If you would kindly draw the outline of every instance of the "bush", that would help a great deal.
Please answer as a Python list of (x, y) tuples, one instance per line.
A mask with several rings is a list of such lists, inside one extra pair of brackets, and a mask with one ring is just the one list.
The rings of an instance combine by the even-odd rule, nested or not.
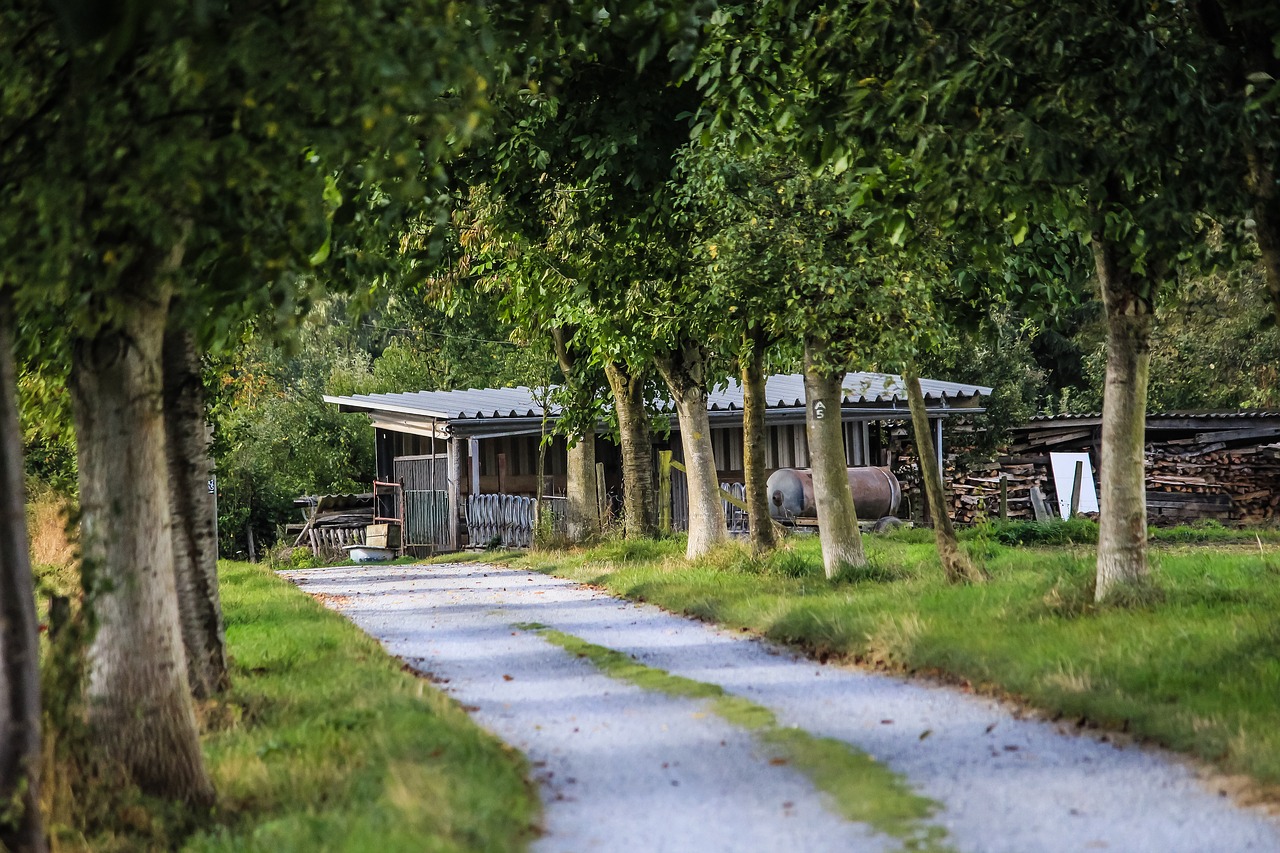
[(1043, 522), (1026, 521), (988, 522), (970, 528), (959, 535), (962, 540), (991, 540), (1008, 546), (1034, 545), (1096, 544), (1098, 537), (1098, 524), (1091, 520), (1079, 517), (1066, 520), (1058, 520)]

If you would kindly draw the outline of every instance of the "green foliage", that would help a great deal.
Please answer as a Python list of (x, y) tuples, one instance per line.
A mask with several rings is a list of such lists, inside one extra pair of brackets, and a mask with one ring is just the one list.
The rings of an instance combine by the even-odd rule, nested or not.
[(183, 262), (178, 285), (204, 342), (231, 340), (245, 310), (291, 312), (305, 280), (320, 263), (331, 278), (358, 279), (388, 268), (387, 237), (402, 230), (403, 199), (423, 197), (419, 174), (439, 176), (438, 164), (471, 136), (487, 103), (482, 51), (494, 48), (482, 32), (483, 9), (423, 0), (389, 15), (333, 3), (297, 17), (286, 8), (135, 4), (136, 17), (105, 22), (120, 38), (84, 43), (67, 40), (45, 5), (27, 1), (7, 10), (0, 34), (7, 109), (2, 122), (5, 248), (0, 284), (17, 289), (19, 306), (27, 316), (52, 318), (85, 337), (117, 321), (116, 295), (154, 292), (156, 263), (176, 249)]
[(1033, 521), (1012, 521), (1004, 522), (990, 521), (966, 530), (959, 536), (963, 540), (977, 540), (986, 539), (1010, 546), (1024, 545), (1033, 546), (1042, 546), (1077, 544), (1092, 544), (1097, 542), (1098, 534), (1097, 522), (1078, 517), (1073, 519), (1041, 522)]
[(987, 319), (983, 332), (958, 335), (946, 341), (936, 356), (936, 361), (923, 368), (930, 377), (960, 382), (968, 382), (992, 387), (992, 394), (983, 400), (984, 413), (975, 417), (976, 434), (974, 446), (966, 452), (974, 458), (988, 459), (1007, 443), (1011, 429), (1024, 424), (1039, 411), (1039, 404), (1047, 379), (1032, 350), (1035, 333), (1020, 326), (1008, 315), (1002, 314)]
[[(1180, 276), (1157, 307), (1156, 326), (1153, 336), (1149, 405), (1155, 412), (1203, 409), (1280, 408), (1280, 330), (1273, 323), (1260, 268), (1252, 260), (1228, 270)], [(1099, 410), (1106, 349), (1096, 342), (1085, 359), (1090, 391), (1076, 401), (1077, 411)]]
[[(743, 156), (724, 139), (707, 146), (688, 150), (683, 156), (680, 177), (685, 208), (699, 235), (695, 247), (710, 287), (704, 304), (715, 307), (722, 323), (740, 331), (759, 330), (766, 341), (789, 341), (793, 347), (806, 335), (826, 341), (822, 356), (833, 370), (902, 365), (935, 329), (929, 300), (928, 271), (907, 266), (883, 218), (885, 208), (907, 205), (907, 198), (892, 176), (870, 172), (853, 177), (829, 167), (815, 172), (795, 158), (760, 150)], [(870, 201), (873, 196), (883, 200), (883, 207)], [(742, 331), (725, 336), (736, 341)]]
[(258, 548), (264, 551), (276, 538), (276, 527), (288, 520), (301, 520), (291, 502), (300, 495), (370, 491), (374, 470), (373, 434), (365, 419), (343, 415), (321, 398), (328, 393), (351, 393), (369, 376), (370, 362), (366, 352), (344, 346), (324, 329), (316, 326), (292, 358), (267, 342), (253, 340), (219, 376), (213, 412), (219, 491), (218, 497), (220, 552), (227, 555), (247, 553), (247, 528), (252, 527)]
[(74, 495), (76, 491), (76, 450), (70, 398), (66, 385), (66, 369), (63, 361), (35, 362), (25, 360), (18, 365), (18, 407), (27, 478), (64, 494)]

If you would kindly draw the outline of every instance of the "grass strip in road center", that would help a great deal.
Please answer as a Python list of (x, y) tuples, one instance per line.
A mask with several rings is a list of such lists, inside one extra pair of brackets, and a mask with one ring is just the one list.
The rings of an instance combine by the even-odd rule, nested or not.
[(779, 755), (807, 776), (817, 788), (830, 795), (838, 812), (848, 820), (865, 824), (901, 842), (903, 850), (930, 853), (947, 853), (945, 829), (928, 821), (940, 805), (914, 792), (902, 777), (842, 740), (817, 737), (801, 729), (782, 727), (771, 710), (748, 699), (728, 693), (719, 685), (686, 678), (643, 664), (620, 651), (597, 645), (539, 623), (518, 623), (514, 628), (535, 632), (548, 641), (594, 664), (604, 675), (677, 698), (706, 701), (714, 713), (730, 724), (749, 730)]

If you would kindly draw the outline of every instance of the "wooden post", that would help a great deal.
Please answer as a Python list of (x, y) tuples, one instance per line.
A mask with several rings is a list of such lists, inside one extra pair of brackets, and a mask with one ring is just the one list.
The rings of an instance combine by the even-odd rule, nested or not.
[(470, 480), (470, 495), (478, 495), (481, 493), (480, 482), (480, 464), (479, 439), (474, 437), (469, 437), (467, 450), (469, 462)]
[(497, 455), (498, 467), (498, 491), (501, 495), (506, 493), (507, 469), (507, 457), (505, 453), (500, 453)]
[(607, 508), (607, 493), (604, 475), (604, 466), (603, 462), (597, 462), (595, 467), (596, 473), (596, 489), (597, 511), (601, 526), (605, 525)]
[(1050, 521), (1054, 516), (1049, 511), (1044, 493), (1038, 485), (1032, 485), (1030, 492), (1030, 498), (1034, 520), (1038, 522)]
[(672, 531), (672, 487), (671, 476), (673, 451), (669, 450), (661, 450), (658, 455), (659, 463), (659, 528), (661, 533), (669, 535)]
[(1073, 487), (1070, 501), (1068, 518), (1073, 518), (1078, 514), (1081, 496), (1083, 473), (1083, 460), (1078, 460), (1075, 464)]
[(450, 549), (455, 551), (460, 549), (459, 526), (462, 519), (461, 487), (462, 467), (461, 436), (452, 436), (447, 443), (447, 478), (446, 482), (448, 494), (448, 539)]
[(935, 443), (935, 448), (940, 481), (944, 483), (946, 477), (944, 463), (943, 434), (943, 419), (940, 417), (935, 419), (934, 423)]
[(999, 481), (999, 517), (1002, 522), (1008, 521), (1008, 480), (1007, 475), (1001, 473)]

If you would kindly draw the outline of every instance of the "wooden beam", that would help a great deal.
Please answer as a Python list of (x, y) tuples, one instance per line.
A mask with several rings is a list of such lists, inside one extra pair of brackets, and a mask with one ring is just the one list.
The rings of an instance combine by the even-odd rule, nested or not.
[(1209, 432), (1196, 433), (1195, 439), (1201, 443), (1209, 443), (1221, 441), (1230, 442), (1241, 440), (1280, 437), (1280, 426), (1268, 426), (1259, 428), (1241, 429), (1232, 429)]
[(447, 441), (447, 479), (449, 528), (448, 535), (450, 550), (460, 550), (459, 526), (462, 520), (461, 486), (462, 468), (461, 456), (462, 456), (461, 437), (455, 436)]
[(470, 479), (469, 477), (470, 491), (471, 496), (480, 494), (480, 464), (479, 439), (473, 436), (467, 438), (467, 452), (469, 463)]

